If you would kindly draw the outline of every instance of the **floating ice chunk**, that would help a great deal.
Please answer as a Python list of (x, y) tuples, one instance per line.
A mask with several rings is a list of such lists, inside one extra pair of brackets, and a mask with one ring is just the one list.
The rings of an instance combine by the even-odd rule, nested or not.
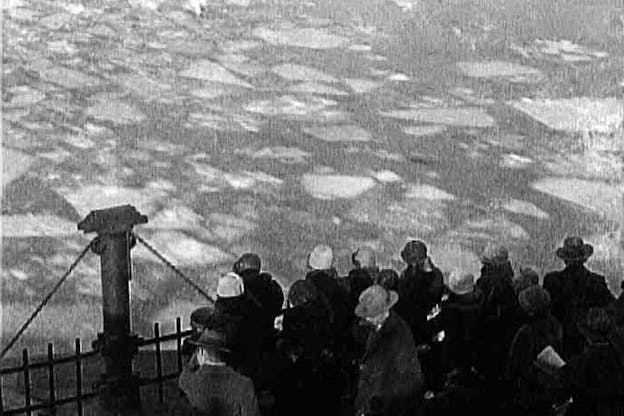
[(27, 86), (20, 86), (9, 89), (8, 92), (14, 95), (9, 102), (3, 105), (7, 108), (20, 107), (24, 107), (33, 105), (45, 99), (45, 94), (39, 91), (32, 89)]
[(190, 67), (180, 73), (179, 76), (183, 77), (203, 80), (225, 84), (235, 85), (250, 89), (255, 88), (250, 84), (237, 77), (222, 66), (216, 63), (206, 60), (198, 60), (190, 65)]
[(548, 156), (541, 160), (545, 168), (554, 175), (571, 176), (586, 179), (595, 179), (609, 181), (620, 181), (624, 172), (624, 162), (621, 157), (616, 153), (587, 150), (580, 153), (565, 152), (564, 154)]
[(171, 91), (172, 89), (171, 85), (156, 81), (145, 76), (132, 74), (133, 75), (122, 75), (115, 77), (115, 82), (122, 86), (124, 90), (128, 90), (140, 97), (148, 99), (153, 99), (158, 98), (165, 93)]
[(336, 78), (319, 70), (306, 66), (295, 64), (286, 63), (273, 67), (272, 71), (282, 77), (289, 80), (310, 81), (316, 81), (330, 83), (339, 82)]
[(454, 200), (455, 196), (434, 186), (430, 185), (422, 184), (410, 184), (407, 189), (405, 193), (405, 198), (412, 199), (422, 199), (435, 201), (440, 200)]
[(61, 67), (49, 67), (45, 67), (39, 68), (41, 78), (52, 83), (61, 85), (66, 88), (71, 88), (73, 89), (91, 87), (101, 85), (102, 81), (97, 78), (69, 68)]
[(345, 79), (344, 82), (355, 92), (359, 94), (367, 93), (374, 90), (378, 88), (382, 85), (382, 82), (366, 79)]
[(253, 188), (259, 184), (264, 184), (280, 186), (284, 181), (280, 179), (260, 171), (253, 172), (247, 171), (236, 173), (225, 173), (223, 176), (230, 186), (237, 189), (249, 189)]
[(245, 7), (249, 6), (251, 0), (225, 0), (225, 2), (226, 4), (240, 7)]
[(621, 221), (623, 206), (623, 191), (622, 186), (611, 185), (605, 182), (584, 180), (571, 178), (544, 178), (531, 184), (531, 188), (536, 190), (576, 204), (580, 206), (598, 213), (614, 221)]
[(285, 95), (277, 98), (266, 100), (255, 100), (245, 105), (244, 109), (250, 112), (257, 113), (269, 116), (291, 116), (298, 118), (316, 120), (320, 119), (325, 120), (339, 120), (345, 118), (344, 112), (324, 112), (328, 107), (337, 105), (336, 101), (326, 99), (314, 96), (307, 96), (297, 97), (289, 95)]
[(86, 114), (100, 120), (106, 120), (121, 124), (132, 124), (144, 121), (147, 117), (140, 110), (133, 105), (122, 101), (101, 99), (96, 102), (96, 103), (87, 109)]
[(159, 202), (170, 198), (167, 192), (144, 188), (128, 188), (112, 186), (96, 185), (90, 185), (74, 190), (58, 189), (57, 192), (63, 196), (68, 202), (72, 204), (80, 216), (84, 217), (92, 210), (107, 208), (113, 206), (130, 204), (136, 207), (143, 214), (152, 214)]
[(565, 54), (561, 54), (561, 57), (564, 61), (569, 62), (590, 62), (594, 59), (590, 56), (585, 55)]
[(380, 112), (381, 116), (405, 120), (420, 122), (459, 126), (482, 127), (482, 128), (495, 126), (496, 122), (492, 117), (480, 109), (472, 107), (463, 107), (459, 108), (427, 108), (404, 110), (397, 110), (385, 112)]
[(306, 128), (302, 131), (318, 139), (329, 142), (365, 142), (371, 140), (371, 133), (355, 125), (335, 125), (331, 126), (321, 126)]
[(23, 215), (2, 215), (2, 237), (48, 237), (77, 235), (78, 231), (75, 223), (61, 217), (50, 215), (39, 215), (27, 214)]
[(85, 137), (81, 136), (68, 136), (64, 141), (72, 146), (82, 149), (89, 149), (95, 147), (95, 143), (91, 140)]
[(275, 146), (277, 147), (267, 147), (257, 150), (248, 148), (246, 149), (237, 150), (236, 153), (245, 155), (253, 159), (274, 159), (287, 164), (306, 163), (307, 159), (312, 154), (295, 147)]
[(313, 82), (306, 82), (295, 85), (288, 87), (288, 91), (296, 93), (314, 94), (325, 95), (340, 96), (344, 96), (348, 95), (348, 93), (330, 86)]
[(353, 51), (360, 52), (369, 52), (373, 49), (372, 48), (370, 45), (362, 44), (353, 44), (355, 45), (351, 45), (348, 49)]
[(254, 49), (262, 45), (260, 42), (252, 40), (242, 40), (238, 41), (230, 41), (226, 42), (222, 48), (226, 52), (235, 53), (235, 52), (247, 50)]
[[(146, 238), (153, 247), (176, 266), (213, 265), (233, 262), (234, 258), (229, 254), (218, 247), (203, 243), (181, 232), (173, 231), (164, 231), (155, 234)], [(161, 261), (140, 244), (133, 251), (133, 257), (155, 262)]]
[(190, 93), (195, 97), (203, 99), (211, 99), (219, 97), (230, 94), (234, 91), (219, 84), (214, 84), (212, 85), (206, 85), (201, 88), (192, 90)]
[(348, 38), (332, 34), (322, 29), (312, 28), (297, 28), (282, 30), (274, 30), (260, 27), (253, 30), (252, 34), (270, 44), (277, 45), (283, 45), (315, 49), (328, 49), (340, 47), (345, 45), (349, 42)]
[(458, 67), (463, 74), (470, 77), (481, 78), (485, 78), (500, 77), (518, 79), (529, 81), (537, 81), (542, 77), (542, 73), (538, 70), (534, 68), (509, 62), (499, 61), (484, 61), (480, 62), (462, 62), (458, 63)]
[(33, 157), (16, 150), (10, 149), (2, 145), (2, 183), (3, 187), (24, 173), (28, 171), (35, 160)]
[(510, 106), (524, 113), (552, 129), (570, 132), (590, 132), (610, 134), (616, 131), (621, 127), (624, 120), (624, 102), (616, 98), (606, 98), (596, 99), (584, 97), (554, 100), (547, 99), (543, 100), (536, 100), (525, 98), (519, 101), (508, 102)]
[(188, 207), (180, 204), (175, 204), (156, 213), (150, 220), (146, 227), (147, 228), (162, 229), (172, 229), (194, 231), (199, 231), (202, 227), (203, 217)]
[(510, 221), (501, 216), (491, 218), (486, 218), (467, 221), (458, 228), (447, 233), (447, 238), (450, 240), (468, 243), (469, 242), (479, 241), (483, 242), (500, 241), (529, 240), (530, 236), (526, 230), (521, 226)]
[(372, 176), (378, 181), (384, 183), (393, 183), (402, 182), (403, 180), (398, 174), (392, 171), (388, 170), (381, 170), (376, 172), (372, 172)]
[(532, 164), (533, 164), (533, 160), (527, 157), (522, 156), (515, 154), (512, 153), (503, 155), (500, 164), (501, 167), (512, 169), (523, 169), (527, 167)]
[(406, 82), (410, 80), (410, 79), (407, 75), (400, 73), (396, 73), (394, 74), (390, 75), (386, 78), (390, 81), (399, 82)]
[(350, 199), (354, 198), (362, 194), (371, 189), (375, 186), (375, 181), (370, 177), (366, 177), (342, 175), (304, 174), (301, 181), (305, 190), (315, 198), (323, 200), (329, 200), (341, 198)]
[(504, 210), (517, 214), (525, 215), (534, 217), (540, 219), (547, 219), (550, 217), (549, 214), (530, 202), (515, 199), (511, 199), (506, 201), (501, 205)]
[(435, 126), (408, 126), (403, 128), (404, 133), (415, 137), (419, 137), (435, 135), (442, 133), (446, 130), (446, 126), (433, 125)]
[(212, 233), (218, 238), (230, 244), (240, 239), (245, 235), (256, 229), (256, 224), (250, 221), (231, 214), (219, 213), (211, 213), (208, 217), (206, 224)]

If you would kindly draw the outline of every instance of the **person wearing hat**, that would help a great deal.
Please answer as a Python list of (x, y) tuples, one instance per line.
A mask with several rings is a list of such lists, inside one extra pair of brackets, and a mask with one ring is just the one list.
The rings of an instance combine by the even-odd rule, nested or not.
[[(483, 347), (478, 350), (477, 368), (483, 375), (485, 379), (485, 387), (494, 398), (500, 397), (498, 390), (500, 386), (500, 381), (504, 373), (505, 363), (512, 340), (522, 321), (522, 316), (513, 284), (514, 272), (509, 259), (509, 253), (505, 246), (493, 242), (487, 245), (481, 257), (482, 266), (480, 272), (480, 276), (476, 283), (476, 290), (479, 295), (481, 303), (481, 324), (482, 332), (481, 343)], [(492, 400), (492, 406), (497, 406), (496, 402)]]
[(617, 328), (613, 313), (606, 308), (591, 308), (583, 320), (579, 322), (579, 330), (583, 337), (585, 345), (583, 352), (568, 359), (566, 364), (557, 371), (566, 393), (572, 396), (572, 403), (568, 409), (566, 416), (621, 416), (624, 411), (624, 336), (621, 328)]
[(243, 280), (245, 288), (246, 296), (261, 309), (262, 317), (263, 331), (265, 338), (265, 344), (270, 345), (274, 344), (275, 340), (275, 335), (273, 331), (273, 323), (275, 319), (281, 312), (284, 301), (284, 294), (282, 288), (269, 272), (261, 272), (261, 259), (256, 253), (245, 253), (233, 264), (233, 272), (239, 275)]
[(562, 345), (562, 328), (560, 323), (550, 312), (550, 297), (548, 291), (537, 285), (533, 285), (519, 292), (519, 303), (527, 318), (526, 323), (519, 328), (512, 341), (507, 361), (504, 380), (508, 389), (508, 394), (511, 400), (510, 407), (518, 414), (548, 414), (556, 398), (553, 394), (553, 389), (557, 386), (556, 380), (548, 380), (544, 375), (540, 376), (539, 370), (533, 365), (539, 353), (549, 346), (560, 354)]
[(185, 394), (196, 415), (225, 416), (239, 415), (244, 416), (261, 416), (252, 380), (242, 375), (226, 364), (226, 357), (230, 350), (226, 347), (225, 335), (217, 330), (205, 329), (197, 340), (192, 341), (196, 348), (192, 358), (192, 364), (184, 367), (179, 379), (178, 385)]
[(366, 350), (361, 360), (355, 407), (355, 416), (398, 416), (419, 414), (422, 406), (421, 396), (422, 394), (423, 378), (414, 340), (406, 323), (391, 309), (397, 302), (400, 296), (395, 292), (386, 290), (378, 285), (373, 285), (362, 293), (355, 311), (356, 315), (367, 322), (372, 328), (366, 344)]
[(440, 303), (444, 290), (444, 281), (442, 272), (432, 262), (428, 255), (425, 243), (419, 240), (412, 240), (406, 244), (400, 254), (408, 267), (401, 274), (399, 281), (399, 301), (396, 307), (396, 311), (409, 325), (417, 345), (428, 342), (427, 316), (432, 309)]
[(364, 246), (355, 250), (352, 254), (352, 264), (354, 268), (350, 270), (346, 278), (348, 290), (350, 295), (349, 310), (351, 314), (358, 302), (359, 297), (362, 292), (372, 284), (374, 279), (378, 276), (379, 270), (376, 263), (376, 258), (374, 250), (368, 246)]
[(201, 307), (193, 311), (190, 316), (190, 324), (193, 332), (183, 343), (181, 350), (184, 362), (187, 362), (192, 356), (196, 349), (194, 342), (199, 338), (205, 329), (211, 327), (211, 322), (213, 324), (214, 308), (209, 306)]
[(593, 307), (605, 307), (615, 299), (606, 284), (605, 277), (589, 270), (585, 267), (585, 263), (593, 253), (593, 246), (586, 243), (578, 236), (565, 237), (563, 246), (556, 250), (556, 255), (565, 263), (565, 269), (548, 273), (544, 276), (543, 287), (550, 293), (553, 313), (563, 325), (563, 355), (564, 359), (581, 352), (583, 347), (583, 338), (578, 329), (577, 323), (585, 317), (588, 310)]
[(276, 414), (285, 415), (294, 414), (305, 415), (340, 414), (340, 387), (335, 385), (331, 364), (325, 359), (331, 346), (331, 330), (327, 308), (320, 301), (318, 291), (312, 282), (305, 280), (296, 280), (288, 291), (288, 306), (284, 313), (282, 328), (278, 341), (278, 350), (288, 364), (280, 371), (276, 391)]
[(334, 262), (333, 251), (331, 247), (324, 244), (314, 246), (308, 257), (308, 272), (304, 278), (314, 284), (318, 291), (321, 301), (327, 306), (329, 311), (333, 337), (336, 345), (341, 344), (337, 341), (343, 338), (349, 323), (348, 302), (348, 292), (338, 283), (338, 275), (334, 267)]
[(260, 308), (245, 295), (245, 288), (243, 280), (239, 275), (233, 272), (229, 272), (222, 275), (218, 281), (217, 290), (217, 298), (215, 302), (215, 323), (225, 334), (227, 345), (231, 350), (230, 361), (235, 369), (256, 382), (258, 375), (258, 369), (261, 358), (262, 347), (263, 343), (260, 320)]

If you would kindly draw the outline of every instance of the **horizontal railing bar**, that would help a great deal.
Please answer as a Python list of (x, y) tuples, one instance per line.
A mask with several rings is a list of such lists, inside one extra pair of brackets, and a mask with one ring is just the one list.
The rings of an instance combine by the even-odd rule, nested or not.
[[(193, 334), (193, 329), (188, 329), (190, 330), (183, 331), (180, 335), (176, 334), (171, 334), (160, 337), (158, 340), (162, 343), (162, 342), (175, 340), (179, 337), (177, 336), (185, 337)], [(147, 338), (149, 339), (144, 339), (139, 342), (139, 346), (144, 346), (152, 344), (155, 344), (157, 340), (156, 338)]]
[[(49, 409), (51, 405), (45, 402), (43, 403), (33, 404), (28, 407), (24, 407), (13, 409), (5, 409), (3, 415), (7, 416), (14, 415), (27, 412), (28, 410), (33, 411), (40, 410)], [(99, 394), (97, 391), (83, 394), (79, 397), (75, 396), (70, 397), (56, 400), (53, 406), (57, 407), (76, 402), (80, 400), (90, 399), (98, 396)]]
[[(72, 363), (76, 361), (77, 357), (75, 354), (71, 356), (67, 356), (59, 358), (55, 358), (52, 362), (48, 361), (42, 361), (34, 363), (29, 363), (29, 369), (36, 369), (49, 366), (50, 364), (54, 365), (72, 362)], [(5, 375), (23, 371), (23, 365), (14, 367), (4, 368), (0, 369), (0, 375)], [(85, 353), (81, 353), (80, 356), (81, 359), (89, 358), (99, 354), (99, 351), (93, 350)]]

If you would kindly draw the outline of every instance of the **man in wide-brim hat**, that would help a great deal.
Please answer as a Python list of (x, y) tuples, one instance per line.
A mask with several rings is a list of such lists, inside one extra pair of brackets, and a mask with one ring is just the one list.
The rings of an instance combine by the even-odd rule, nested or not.
[(556, 250), (556, 255), (565, 262), (565, 266), (563, 270), (547, 273), (544, 277), (543, 286), (549, 293), (551, 297), (551, 307), (553, 315), (557, 317), (563, 326), (563, 357), (568, 359), (571, 355), (581, 353), (583, 346), (583, 338), (578, 329), (577, 323), (584, 318), (590, 308), (606, 306), (613, 301), (614, 297), (607, 286), (605, 277), (586, 269), (585, 262), (593, 253), (593, 247), (583, 241), (581, 237), (575, 236), (566, 237), (562, 246)]
[(389, 291), (378, 285), (372, 285), (360, 295), (359, 302), (354, 313), (373, 327), (366, 342), (366, 350), (361, 360), (357, 395), (355, 405), (356, 415), (399, 416), (418, 413), (421, 405), (420, 397), (423, 384), (423, 379), (415, 345), (409, 328), (405, 322), (391, 310), (398, 300), (398, 293)]
[(230, 416), (235, 414), (240, 415), (259, 416), (260, 414), (252, 380), (240, 374), (226, 364), (225, 357), (229, 350), (226, 346), (224, 333), (211, 329), (205, 329), (198, 339), (191, 341), (197, 348), (190, 365), (185, 366), (179, 379), (179, 386), (185, 394), (196, 413), (214, 416)]

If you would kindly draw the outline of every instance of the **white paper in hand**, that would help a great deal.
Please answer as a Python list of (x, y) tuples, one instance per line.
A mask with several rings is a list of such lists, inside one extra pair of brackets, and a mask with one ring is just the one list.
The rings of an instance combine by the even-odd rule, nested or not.
[(536, 360), (539, 365), (544, 368), (544, 367), (552, 370), (556, 370), (564, 366), (565, 362), (554, 349), (553, 347), (549, 345), (540, 352), (537, 357)]

